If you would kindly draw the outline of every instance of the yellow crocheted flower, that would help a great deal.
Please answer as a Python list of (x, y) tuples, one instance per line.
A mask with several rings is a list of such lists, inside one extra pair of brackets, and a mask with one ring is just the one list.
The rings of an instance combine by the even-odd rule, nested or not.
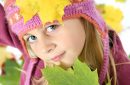
[(24, 22), (26, 22), (32, 18), (36, 13), (38, 13), (43, 23), (49, 22), (53, 22), (55, 20), (61, 21), (62, 19), (63, 14), (64, 16), (64, 10), (65, 6), (70, 4), (70, 1), (68, 0), (16, 0), (16, 4), (20, 9), (20, 13), (24, 18)]

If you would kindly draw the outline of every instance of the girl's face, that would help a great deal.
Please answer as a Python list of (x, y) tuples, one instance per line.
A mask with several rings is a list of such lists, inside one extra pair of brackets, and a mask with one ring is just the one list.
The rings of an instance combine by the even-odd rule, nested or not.
[(44, 62), (53, 64), (61, 66), (65, 68), (67, 68), (73, 65), (74, 62), (80, 54), (83, 48), (85, 41), (85, 33), (84, 28), (80, 20), (78, 19), (68, 19), (70, 20), (65, 20), (63, 23), (63, 25), (61, 25), (58, 23), (52, 24), (41, 29), (35, 29), (31, 31), (26, 34), (25, 34), (24, 38), (27, 43), (29, 43), (30, 46), (35, 55), (44, 61)]

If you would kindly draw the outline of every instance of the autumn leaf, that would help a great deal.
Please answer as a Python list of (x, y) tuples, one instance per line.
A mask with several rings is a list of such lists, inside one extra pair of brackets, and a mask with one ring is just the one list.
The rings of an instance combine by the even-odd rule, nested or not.
[(126, 2), (126, 0), (114, 0), (117, 2), (121, 2), (122, 3)]
[(89, 67), (84, 63), (83, 63), (78, 60), (74, 63), (73, 69), (70, 68), (69, 70), (65, 70), (57, 66), (55, 67), (45, 67), (47, 68), (43, 69), (43, 73), (46, 79), (48, 80), (49, 84), (50, 85), (99, 85), (98, 81), (98, 77), (97, 70), (93, 71), (91, 71)]
[(113, 28), (111, 29), (114, 29), (117, 33), (118, 31), (118, 33), (122, 31), (123, 26), (122, 26), (121, 22), (123, 18), (123, 14), (121, 10), (120, 9), (115, 7), (111, 5), (107, 5), (101, 4), (99, 5), (97, 5), (97, 9), (98, 9), (102, 16), (105, 20), (107, 24), (111, 27)]
[(0, 76), (0, 85), (19, 85), (20, 72), (21, 71), (17, 70), (17, 68), (21, 68), (21, 66), (18, 66), (20, 65), (15, 62), (17, 61), (9, 60), (10, 59), (6, 60), (5, 65), (5, 70), (6, 74), (2, 76)]

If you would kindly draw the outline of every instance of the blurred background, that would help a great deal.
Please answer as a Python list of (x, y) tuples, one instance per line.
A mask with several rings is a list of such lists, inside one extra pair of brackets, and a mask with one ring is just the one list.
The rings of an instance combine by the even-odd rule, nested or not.
[[(130, 0), (95, 0), (97, 7), (97, 8), (102, 15), (105, 20), (109, 26), (111, 26), (118, 34), (122, 42), (124, 48), (128, 56), (130, 57), (130, 26), (130, 12), (127, 11), (130, 9)], [(20, 72), (22, 67), (23, 62), (21, 52), (17, 49), (9, 46), (5, 47), (1, 47), (0, 45), (0, 85), (19, 85)], [(3, 0), (0, 0), (0, 3), (3, 4)]]

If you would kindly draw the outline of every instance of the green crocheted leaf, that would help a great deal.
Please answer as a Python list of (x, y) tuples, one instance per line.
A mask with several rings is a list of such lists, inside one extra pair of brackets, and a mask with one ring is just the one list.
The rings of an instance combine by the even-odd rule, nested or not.
[(19, 66), (16, 62), (16, 61), (11, 60), (7, 60), (5, 64), (5, 73), (6, 71), (5, 75), (1, 76), (0, 77), (0, 85), (19, 85), (20, 71), (19, 71), (15, 68), (21, 68), (21, 66)]
[(67, 71), (61, 68), (56, 66), (57, 67), (45, 67), (47, 68), (43, 69), (43, 73), (46, 79), (48, 80), (49, 84), (50, 85), (99, 85), (98, 80), (98, 76), (97, 71), (91, 71), (90, 69), (86, 64), (82, 63), (78, 60), (77, 60), (74, 65), (73, 68), (74, 69), (71, 69), (67, 70)]

